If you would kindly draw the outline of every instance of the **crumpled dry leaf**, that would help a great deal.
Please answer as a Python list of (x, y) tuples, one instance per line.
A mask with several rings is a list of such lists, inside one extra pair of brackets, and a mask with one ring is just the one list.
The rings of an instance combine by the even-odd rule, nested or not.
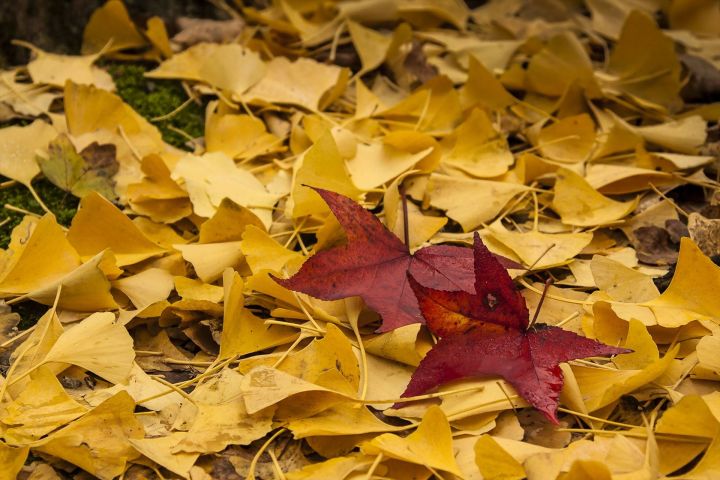
[(698, 213), (692, 212), (688, 218), (688, 229), (690, 237), (705, 255), (710, 256), (720, 255), (720, 219), (708, 219)]
[(180, 31), (172, 37), (172, 42), (187, 47), (203, 42), (225, 43), (237, 37), (243, 30), (245, 23), (241, 18), (235, 18), (227, 20), (218, 20), (202, 18), (184, 17), (180, 17), (175, 21)]

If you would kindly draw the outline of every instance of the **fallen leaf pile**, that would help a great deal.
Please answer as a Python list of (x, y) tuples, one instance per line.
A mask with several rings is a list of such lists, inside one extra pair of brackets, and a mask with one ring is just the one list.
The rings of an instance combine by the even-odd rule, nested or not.
[[(720, 477), (720, 266), (719, 152), (720, 84), (720, 9), (714, 1), (490, 1), (474, 8), (455, 0), (217, 2), (232, 19), (224, 21), (181, 19), (178, 30), (155, 16), (139, 24), (119, 0), (110, 0), (92, 15), (84, 31), (80, 55), (59, 55), (18, 40), (33, 53), (29, 64), (0, 72), (0, 192), (19, 183), (48, 211), (27, 212), (0, 254), (0, 478), (369, 479), (711, 479)], [(167, 118), (194, 103), (205, 106), (204, 135), (179, 147), (168, 144), (160, 129), (124, 102), (104, 66), (106, 62), (144, 62), (153, 81), (182, 83), (189, 99)], [(40, 176), (80, 201), (71, 225), (60, 225), (32, 184)], [(46, 307), (36, 325), (20, 331), (18, 308), (29, 301)]]

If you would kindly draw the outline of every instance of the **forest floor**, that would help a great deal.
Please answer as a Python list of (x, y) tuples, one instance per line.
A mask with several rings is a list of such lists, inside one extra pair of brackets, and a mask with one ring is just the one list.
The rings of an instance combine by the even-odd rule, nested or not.
[(109, 0), (82, 25), (81, 51), (57, 53), (18, 39), (14, 47), (30, 51), (29, 62), (0, 71), (0, 478), (375, 479), (459, 479), (715, 478), (720, 472), (720, 127), (720, 8), (716, 2), (647, 2), (633, 10), (620, 0), (572, 2), (492, 1), (477, 5), (454, 0), (254, 2), (245, 7), (216, 2), (212, 19), (142, 16), (120, 0)]

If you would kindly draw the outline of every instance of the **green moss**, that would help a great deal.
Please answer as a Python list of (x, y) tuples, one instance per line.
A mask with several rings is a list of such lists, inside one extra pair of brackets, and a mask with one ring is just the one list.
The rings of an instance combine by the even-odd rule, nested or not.
[[(42, 200), (55, 215), (58, 222), (63, 225), (68, 226), (76, 212), (79, 200), (70, 194), (58, 188), (45, 179), (40, 179), (33, 182), (33, 186)], [(8, 204), (41, 215), (45, 213), (26, 187), (19, 183), (11, 187), (0, 190), (0, 195), (3, 205)], [(11, 231), (23, 219), (24, 215), (4, 208), (0, 214), (0, 221), (10, 217), (9, 222), (0, 227), (0, 248), (6, 248), (9, 243)], [(8, 181), (7, 178), (0, 176), (0, 182)]]
[[(104, 66), (113, 77), (120, 97), (145, 118), (150, 119), (165, 115), (173, 111), (185, 102), (188, 98), (179, 81), (165, 80), (156, 80), (145, 78), (143, 74), (150, 69), (146, 64), (128, 63), (109, 63)], [(153, 122), (160, 130), (164, 140), (168, 143), (181, 148), (186, 148), (187, 138), (168, 127), (173, 127), (185, 132), (194, 138), (202, 136), (204, 132), (204, 108), (192, 102), (178, 113), (169, 119)]]

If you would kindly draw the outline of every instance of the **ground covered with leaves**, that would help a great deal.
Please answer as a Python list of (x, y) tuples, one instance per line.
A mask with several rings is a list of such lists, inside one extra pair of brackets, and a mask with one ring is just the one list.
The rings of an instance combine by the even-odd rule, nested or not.
[(0, 372), (0, 479), (112, 478), (261, 479), (711, 479), (720, 477), (720, 161), (720, 5), (710, 1), (490, 1), (479, 6), (453, 0), (336, 1), (290, 0), (218, 5), (228, 20), (131, 18), (121, 0), (110, 0), (89, 18), (77, 56), (53, 54), (21, 41), (34, 54), (30, 63), (0, 72)]

